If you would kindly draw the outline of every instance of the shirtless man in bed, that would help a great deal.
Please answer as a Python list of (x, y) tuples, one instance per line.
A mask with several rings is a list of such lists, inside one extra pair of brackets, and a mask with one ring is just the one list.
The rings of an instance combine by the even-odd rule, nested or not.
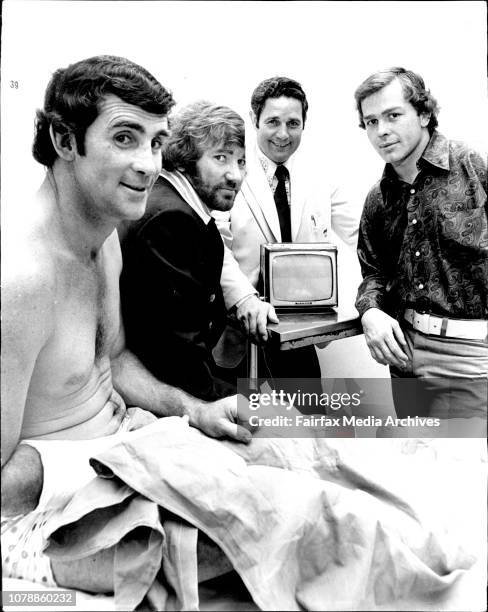
[[(119, 276), (122, 264), (116, 227), (121, 221), (139, 219), (144, 213), (148, 195), (161, 169), (161, 148), (168, 133), (168, 113), (174, 103), (171, 95), (144, 69), (123, 58), (99, 55), (55, 72), (46, 91), (44, 110), (38, 111), (33, 155), (46, 169), (46, 178), (34, 200), (27, 206), (18, 225), (12, 220), (4, 233), (3, 281), (1, 449), (2, 487), (2, 540), (7, 537), (11, 521), (36, 509), (43, 490), (43, 464), (36, 448), (19, 442), (28, 439), (87, 440), (115, 434), (128, 419), (127, 405), (137, 406), (153, 413), (138, 411), (138, 423), (128, 424), (129, 430), (163, 415), (187, 416), (191, 424), (213, 437), (228, 437), (247, 442), (251, 434), (237, 423), (235, 397), (207, 404), (155, 379), (125, 347), (119, 309)], [(4, 565), (11, 568), (14, 551), (10, 542), (4, 549)], [(20, 577), (20, 569), (9, 572)]]

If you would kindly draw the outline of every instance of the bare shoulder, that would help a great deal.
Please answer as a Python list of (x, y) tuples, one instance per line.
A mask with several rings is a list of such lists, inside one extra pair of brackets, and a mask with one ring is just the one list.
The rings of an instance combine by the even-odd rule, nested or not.
[(5, 341), (5, 333), (11, 330), (21, 335), (33, 333), (37, 327), (42, 326), (44, 336), (51, 326), (49, 322), (52, 315), (56, 290), (56, 277), (54, 259), (47, 240), (43, 235), (42, 226), (33, 222), (26, 224), (17, 219), (6, 225), (2, 233), (2, 306), (3, 314), (2, 333)]

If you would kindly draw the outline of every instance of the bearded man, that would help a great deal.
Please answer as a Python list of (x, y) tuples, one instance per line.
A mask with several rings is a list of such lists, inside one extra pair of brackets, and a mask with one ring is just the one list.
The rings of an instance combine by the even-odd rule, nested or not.
[(245, 127), (242, 118), (230, 108), (200, 101), (181, 110), (172, 123), (172, 134), (163, 151), (163, 169), (152, 191), (144, 217), (129, 227), (123, 240), (124, 266), (121, 279), (122, 306), (128, 344), (143, 363), (160, 380), (179, 387), (193, 395), (208, 401), (235, 394), (235, 386), (218, 379), (211, 373), (214, 366), (212, 351), (225, 326), (226, 312), (220, 281), (223, 265), (227, 274), (234, 274), (253, 294), (254, 290), (224, 245), (211, 213), (215, 211), (230, 211), (245, 175)]

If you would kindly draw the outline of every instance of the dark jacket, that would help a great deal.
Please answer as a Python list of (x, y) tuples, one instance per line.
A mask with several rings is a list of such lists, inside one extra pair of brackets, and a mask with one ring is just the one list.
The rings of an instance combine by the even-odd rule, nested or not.
[(226, 314), (220, 282), (223, 259), (223, 242), (213, 220), (206, 224), (165, 178), (160, 177), (153, 188), (144, 217), (128, 227), (122, 240), (123, 270), (121, 277), (121, 299), (127, 346), (158, 379), (181, 388), (202, 399), (212, 400), (230, 393), (223, 393), (210, 372), (214, 364), (211, 352), (225, 326)]

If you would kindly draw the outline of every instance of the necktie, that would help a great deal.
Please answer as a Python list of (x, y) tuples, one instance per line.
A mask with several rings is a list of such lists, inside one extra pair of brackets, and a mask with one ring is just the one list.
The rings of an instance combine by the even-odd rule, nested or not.
[(282, 242), (291, 242), (291, 228), (290, 209), (286, 192), (285, 181), (289, 174), (287, 168), (283, 165), (278, 165), (275, 172), (275, 175), (278, 181), (274, 195), (274, 199), (278, 214), (281, 232), (281, 238)]

